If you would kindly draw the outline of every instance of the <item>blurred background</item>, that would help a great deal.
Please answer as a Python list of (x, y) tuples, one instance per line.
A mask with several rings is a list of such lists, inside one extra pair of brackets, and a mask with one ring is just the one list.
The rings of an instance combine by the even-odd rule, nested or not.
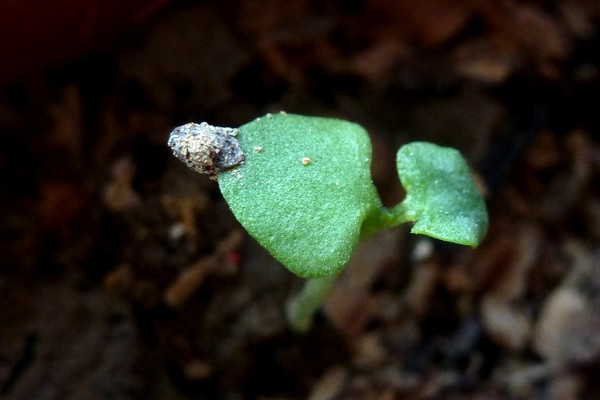
[[(597, 399), (600, 365), (600, 30), (600, 3), (596, 0), (226, 0), (222, 1), (140, 0), (123, 1), (0, 0), (0, 363), (0, 399), (324, 399)], [(283, 318), (284, 303), (302, 284), (248, 237), (230, 213), (215, 183), (194, 173), (172, 157), (165, 143), (172, 127), (192, 121), (236, 127), (266, 113), (280, 111), (342, 118), (361, 123), (371, 134), (374, 151), (373, 178), (385, 204), (392, 205), (403, 198), (394, 167), (395, 150), (406, 141), (427, 140), (462, 150), (488, 202), (491, 224), (487, 238), (477, 250), (410, 235), (406, 227), (386, 232), (363, 244), (335, 288), (311, 332), (303, 336), (290, 333)]]

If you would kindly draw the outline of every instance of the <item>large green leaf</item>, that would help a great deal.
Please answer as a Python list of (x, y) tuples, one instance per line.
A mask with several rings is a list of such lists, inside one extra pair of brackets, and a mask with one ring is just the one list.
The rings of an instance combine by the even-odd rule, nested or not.
[(486, 232), (488, 223), (486, 206), (478, 191), (465, 161), (457, 150), (423, 142), (413, 142), (402, 147), (397, 154), (397, 166), (400, 179), (407, 193), (405, 200), (400, 205), (410, 220), (415, 221), (411, 232), (417, 233), (460, 244), (475, 246), (479, 244)]
[(237, 138), (245, 154), (245, 164), (219, 174), (218, 179), (220, 188), (233, 213), (246, 230), (279, 261), (297, 275), (314, 278), (332, 276), (341, 271), (350, 258), (358, 242), (362, 224), (367, 215), (380, 206), (379, 199), (370, 177), (371, 146), (367, 133), (359, 125), (342, 120), (286, 114), (277, 114), (260, 118), (240, 127)]

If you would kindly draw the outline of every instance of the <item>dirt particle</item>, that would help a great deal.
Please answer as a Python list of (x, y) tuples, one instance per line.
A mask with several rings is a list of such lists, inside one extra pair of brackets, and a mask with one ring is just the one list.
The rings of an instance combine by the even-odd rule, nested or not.
[(236, 166), (242, 163), (245, 158), (240, 145), (236, 138), (239, 130), (234, 128), (212, 126), (205, 122), (200, 124), (190, 123), (176, 128), (171, 132), (168, 143), (172, 150), (174, 155), (182, 161), (189, 167), (200, 173), (209, 175), (214, 178), (220, 172)]

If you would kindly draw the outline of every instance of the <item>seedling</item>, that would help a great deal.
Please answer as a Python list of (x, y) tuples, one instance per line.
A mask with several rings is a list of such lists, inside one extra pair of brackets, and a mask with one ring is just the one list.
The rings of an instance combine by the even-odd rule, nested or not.
[(314, 314), (331, 288), (336, 277), (346, 265), (359, 242), (377, 232), (408, 222), (414, 222), (411, 232), (463, 245), (477, 246), (485, 235), (488, 223), (486, 208), (472, 178), (466, 162), (457, 150), (425, 142), (408, 143), (399, 149), (396, 160), (400, 180), (406, 192), (404, 200), (392, 208), (384, 207), (370, 178), (371, 146), (367, 132), (357, 124), (342, 120), (280, 113), (255, 119), (237, 129), (216, 127), (205, 124), (188, 124), (177, 128), (171, 133), (169, 144), (175, 155), (192, 168), (217, 180), (221, 191), (236, 218), (247, 231), (280, 262), (293, 273), (308, 279), (303, 290), (288, 306), (288, 318), (292, 328), (301, 331), (309, 329)]

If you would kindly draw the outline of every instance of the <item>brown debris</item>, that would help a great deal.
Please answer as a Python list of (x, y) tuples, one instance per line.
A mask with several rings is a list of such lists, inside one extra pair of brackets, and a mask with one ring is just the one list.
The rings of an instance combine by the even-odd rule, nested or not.
[(313, 387), (311, 392), (307, 398), (309, 400), (333, 400), (337, 398), (342, 391), (346, 382), (347, 373), (343, 367), (335, 366), (327, 370), (320, 379)]
[(176, 279), (166, 289), (164, 295), (164, 302), (171, 307), (177, 307), (184, 303), (202, 284), (208, 275), (218, 275), (225, 276), (234, 274), (237, 270), (237, 264), (228, 256), (233, 252), (237, 251), (244, 237), (243, 231), (235, 230), (230, 233), (219, 245), (216, 252), (212, 255), (204, 258), (184, 269)]
[[(179, 3), (117, 48), (0, 89), (0, 293), (0, 396), (4, 399), (187, 399), (191, 398), (313, 400), (501, 399), (564, 400), (597, 397), (600, 359), (600, 142), (597, 136), (599, 111), (594, 96), (600, 84), (599, 46), (600, 4), (597, 0), (474, 0), (392, 1), (227, 0)], [(462, 150), (484, 189), (492, 223), (482, 246), (470, 249), (408, 235), (409, 225), (386, 232), (361, 246), (307, 335), (295, 335), (285, 326), (284, 303), (301, 283), (245, 234), (219, 194), (218, 185), (180, 166), (165, 144), (170, 129), (192, 119), (236, 127), (263, 114), (280, 110), (355, 120), (367, 128), (373, 138), (373, 176), (384, 203), (392, 206), (404, 196), (395, 171), (395, 150), (404, 142), (423, 139)], [(95, 20), (86, 13), (92, 34), (108, 15), (117, 16), (114, 25), (144, 18), (164, 1), (153, 1), (133, 13), (106, 1)], [(91, 35), (72, 42), (46, 48), (57, 57), (80, 53)], [(6, 54), (4, 80), (25, 61)], [(22, 24), (26, 37), (51, 25)], [(14, 44), (30, 51), (26, 58), (42, 60), (47, 56), (20, 45), (23, 35)], [(42, 67), (32, 64), (21, 73)]]
[(562, 284), (552, 292), (544, 304), (536, 329), (535, 339), (533, 343), (534, 347), (554, 368), (563, 369), (569, 366), (592, 363), (600, 357), (600, 282), (600, 273), (597, 268), (597, 261), (595, 255), (579, 245), (569, 244), (569, 250), (573, 257), (574, 264)]
[(104, 190), (104, 202), (111, 210), (116, 211), (124, 210), (139, 205), (141, 200), (139, 196), (132, 187), (132, 182), (135, 175), (135, 167), (130, 159), (125, 158), (116, 161), (111, 171), (111, 179)]
[[(373, 308), (376, 304), (371, 296), (370, 287), (381, 271), (373, 267), (374, 265), (383, 268), (388, 262), (392, 262), (397, 255), (395, 247), (399, 237), (397, 231), (388, 231), (378, 235), (379, 239), (365, 242), (358, 248), (351, 261), (338, 281), (332, 292), (327, 299), (324, 306), (325, 312), (338, 329), (350, 335), (360, 332), (377, 311)], [(352, 292), (352, 296), (347, 295)]]

